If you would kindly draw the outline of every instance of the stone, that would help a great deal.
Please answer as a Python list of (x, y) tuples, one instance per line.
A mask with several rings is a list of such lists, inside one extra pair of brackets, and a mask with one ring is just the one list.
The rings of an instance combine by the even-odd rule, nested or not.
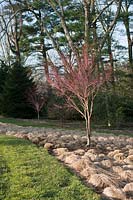
[(88, 179), (92, 173), (94, 174), (95, 173), (92, 169), (90, 172), (90, 169), (87, 168), (83, 169), (80, 173), (80, 175)]
[(85, 144), (87, 144), (87, 140), (86, 136), (82, 136), (81, 139), (81, 141)]
[(69, 151), (68, 150), (67, 148), (56, 148), (56, 150), (55, 148), (53, 152), (57, 155), (58, 155), (58, 156), (63, 154)]
[(124, 192), (132, 192), (133, 194), (133, 182), (126, 184), (123, 189)]
[(103, 159), (105, 156), (106, 155), (102, 153), (98, 155), (99, 157), (99, 158)]
[(83, 159), (78, 159), (80, 160), (77, 160), (71, 163), (71, 167), (77, 171), (78, 172), (82, 171), (85, 167), (85, 163)]
[(107, 168), (111, 168), (113, 164), (110, 160), (102, 160), (101, 163), (103, 166), (103, 167)]
[(131, 137), (129, 138), (127, 138), (126, 141), (128, 143), (133, 144), (133, 138)]
[(67, 156), (71, 155), (71, 153), (69, 152), (64, 152), (64, 153), (56, 157), (58, 158), (58, 159), (64, 162), (65, 162), (65, 160)]
[(132, 170), (121, 170), (123, 171), (119, 173), (120, 177), (124, 180), (129, 181), (133, 181), (133, 174)]
[(70, 135), (62, 135), (61, 137), (60, 135), (60, 140), (67, 143), (68, 142), (69, 142), (73, 141), (73, 137)]
[(11, 136), (9, 135), (15, 135), (17, 133), (14, 131), (7, 131), (6, 134), (7, 135)]
[(37, 137), (33, 137), (35, 138), (29, 139), (35, 144), (39, 144), (39, 139)]
[(133, 155), (129, 155), (124, 161), (128, 164), (133, 164)]
[(112, 151), (112, 147), (111, 146), (107, 146), (106, 148), (108, 151)]
[(129, 155), (133, 155), (133, 149), (129, 149)]
[(86, 152), (89, 153), (96, 154), (96, 150), (94, 149), (90, 149)]
[(76, 161), (77, 161), (81, 158), (79, 156), (74, 154), (75, 153), (71, 153), (70, 155), (65, 158), (65, 163), (70, 164), (71, 164)]
[(114, 155), (114, 159), (117, 161), (123, 161), (124, 159), (124, 154), (122, 153), (118, 153)]
[(92, 174), (89, 180), (89, 184), (90, 183), (96, 187), (100, 188), (104, 188), (111, 185), (115, 185), (115, 180), (110, 176), (102, 173), (100, 174)]
[(75, 141), (71, 141), (68, 143), (66, 143), (65, 147), (69, 149), (70, 150), (74, 150), (78, 148), (79, 148), (80, 145)]
[(103, 194), (108, 197), (117, 199), (122, 200), (126, 200), (126, 197), (122, 190), (115, 187), (114, 187), (110, 186), (112, 187), (107, 187), (103, 190)]
[(132, 149), (132, 145), (126, 145), (127, 150), (128, 149)]
[(55, 146), (51, 143), (46, 143), (44, 146), (45, 149), (49, 150), (53, 148)]
[(25, 138), (24, 134), (20, 133), (15, 134), (13, 135), (18, 138), (23, 138), (21, 139)]
[(30, 141), (34, 136), (34, 134), (32, 133), (28, 133), (28, 135), (27, 136)]
[(114, 154), (119, 154), (120, 152), (120, 150), (116, 149), (116, 150), (109, 152), (108, 155), (110, 157), (114, 157), (116, 155)]
[(78, 149), (73, 152), (77, 155), (82, 155), (80, 156), (84, 155), (85, 151), (86, 150), (80, 149)]
[(123, 165), (123, 169), (128, 170), (133, 170), (133, 165), (129, 165), (131, 164), (127, 165)]
[(118, 166), (113, 166), (112, 168), (114, 172), (120, 174), (122, 171), (123, 173), (123, 171), (122, 167)]
[(46, 142), (46, 140), (41, 140), (43, 141), (39, 141), (39, 145), (42, 146), (44, 146)]
[(87, 152), (83, 155), (91, 159), (91, 161), (97, 161), (98, 157), (97, 155), (89, 152)]

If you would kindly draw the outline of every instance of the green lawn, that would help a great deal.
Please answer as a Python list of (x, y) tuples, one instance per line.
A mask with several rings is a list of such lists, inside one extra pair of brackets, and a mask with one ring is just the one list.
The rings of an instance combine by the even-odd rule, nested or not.
[(10, 118), (6, 118), (2, 117), (1, 119), (0, 117), (0, 122), (7, 123), (15, 124), (21, 126), (25, 126), (40, 127), (44, 127), (49, 128), (56, 127), (60, 126), (59, 122), (58, 124), (54, 122), (49, 120), (49, 121), (42, 120), (44, 121), (38, 120), (30, 120), (32, 119), (26, 120), (22, 119)]
[(10, 137), (1, 135), (0, 138), (0, 200), (99, 200), (100, 198), (98, 195), (82, 184), (78, 177), (77, 177), (54, 158), (53, 156), (49, 155), (47, 151), (42, 148), (38, 148), (30, 142), (22, 139), (18, 139), (14, 137)]
[[(20, 119), (10, 118), (0, 117), (0, 122), (7, 123), (15, 124), (21, 126), (28, 126), (37, 127), (52, 128), (56, 128), (66, 130), (72, 130), (85, 131), (85, 122), (83, 121), (64, 121), (64, 123), (63, 123), (59, 120), (36, 120), (28, 119), (30, 120)], [(92, 125), (92, 131), (95, 131), (96, 136), (97, 135), (101, 134), (100, 135), (104, 133), (105, 134), (112, 134), (117, 136), (120, 135), (124, 135), (128, 136), (133, 137), (133, 135), (132, 126), (130, 129), (129, 127), (125, 129), (116, 130), (116, 129), (109, 128), (98, 125)]]

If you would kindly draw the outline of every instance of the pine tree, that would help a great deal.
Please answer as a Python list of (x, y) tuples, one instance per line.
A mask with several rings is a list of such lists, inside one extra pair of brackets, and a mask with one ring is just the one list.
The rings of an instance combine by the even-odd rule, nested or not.
[(1, 101), (3, 93), (3, 88), (6, 78), (8, 74), (9, 66), (8, 66), (2, 61), (1, 60), (0, 71), (0, 114), (1, 112), (2, 102)]
[(6, 77), (7, 76), (9, 67), (2, 61), (1, 60), (0, 71), (0, 95), (3, 91), (3, 87)]
[(32, 78), (30, 78), (29, 68), (20, 66), (16, 62), (10, 70), (6, 80), (5, 83), (3, 90), (2, 103), (2, 111), (4, 115), (17, 118), (28, 118), (32, 117), (34, 112), (32, 108), (28, 105), (27, 100), (26, 93), (27, 89), (33, 87), (34, 83)]

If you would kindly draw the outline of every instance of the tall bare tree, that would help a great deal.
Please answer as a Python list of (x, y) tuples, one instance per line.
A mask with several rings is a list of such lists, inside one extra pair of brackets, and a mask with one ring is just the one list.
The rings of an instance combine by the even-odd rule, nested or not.
[(3, 6), (2, 13), (0, 14), (1, 22), (3, 25), (4, 34), (6, 35), (11, 52), (15, 55), (15, 60), (19, 63), (21, 63), (21, 55), (20, 44), (20, 40), (22, 36), (22, 26), (23, 22), (22, 17), (22, 13), (19, 9), (20, 6), (19, 3), (15, 3), (15, 2), (10, 0), (6, 0), (5, 4)]
[(127, 40), (128, 42), (128, 52), (129, 64), (130, 72), (133, 73), (133, 40), (132, 36), (133, 38), (132, 33), (133, 31), (131, 26), (130, 25), (131, 9), (132, 7), (130, 6), (133, 6), (133, 2), (130, 0), (122, 0), (122, 3), (120, 16), (122, 20), (125, 27)]

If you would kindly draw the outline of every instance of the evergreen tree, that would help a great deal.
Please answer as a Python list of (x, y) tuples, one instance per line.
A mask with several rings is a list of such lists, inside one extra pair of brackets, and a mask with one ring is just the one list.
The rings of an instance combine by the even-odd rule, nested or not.
[(2, 61), (1, 60), (0, 71), (0, 112), (1, 114), (1, 109), (2, 105), (1, 102), (2, 104), (1, 100), (3, 93), (3, 88), (6, 78), (8, 74), (9, 66), (8, 66)]
[(34, 83), (32, 78), (30, 78), (30, 72), (28, 68), (24, 67), (18, 65), (18, 63), (15, 63), (9, 72), (3, 89), (2, 104), (1, 110), (2, 108), (2, 113), (7, 116), (18, 118), (29, 118), (33, 116), (34, 112), (27, 102), (26, 92), (28, 89), (29, 88), (33, 87)]
[(1, 95), (3, 91), (3, 87), (6, 77), (7, 76), (9, 67), (2, 61), (1, 60), (0, 71), (0, 93)]

